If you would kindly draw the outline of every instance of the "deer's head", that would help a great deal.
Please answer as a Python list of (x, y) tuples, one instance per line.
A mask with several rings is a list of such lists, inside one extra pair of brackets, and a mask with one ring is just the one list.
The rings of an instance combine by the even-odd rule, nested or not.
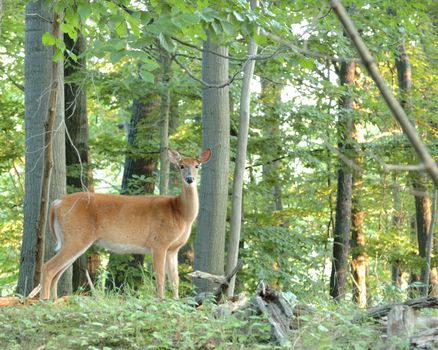
[(196, 181), (199, 169), (202, 164), (207, 162), (211, 158), (212, 152), (210, 148), (208, 148), (200, 153), (197, 158), (182, 158), (180, 154), (174, 150), (168, 149), (168, 157), (171, 163), (175, 164), (179, 168), (182, 179), (184, 184), (188, 186), (196, 186)]

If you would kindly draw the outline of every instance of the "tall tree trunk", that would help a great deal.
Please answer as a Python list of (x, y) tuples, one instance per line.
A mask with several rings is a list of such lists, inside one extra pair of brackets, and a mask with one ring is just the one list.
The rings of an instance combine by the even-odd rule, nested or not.
[[(355, 171), (353, 175), (352, 194), (352, 205), (351, 230), (352, 264), (353, 290), (353, 299), (360, 308), (365, 308), (367, 304), (367, 287), (368, 265), (368, 258), (365, 249), (365, 244), (364, 221), (365, 213), (362, 202), (363, 194), (363, 179), (361, 171)], [(358, 125), (354, 122), (353, 140), (358, 141)], [(362, 154), (356, 152), (355, 160), (356, 164), (362, 164)]]
[[(401, 199), (400, 192), (398, 188), (398, 176), (394, 174), (393, 181), (394, 186), (393, 193), (393, 205), (394, 213), (392, 219), (392, 223), (394, 230), (398, 235), (401, 234), (403, 222), (402, 209)], [(402, 283), (402, 276), (401, 261), (397, 257), (392, 263), (391, 273), (392, 277), (392, 282), (396, 287), (400, 288)]]
[(3, 0), (0, 0), (0, 36), (1, 34), (2, 25), (3, 13)]
[[(237, 141), (236, 160), (234, 175), (232, 202), (230, 225), (230, 236), (228, 248), (227, 265), (227, 274), (230, 274), (237, 264), (239, 250), (240, 236), (242, 217), (242, 199), (247, 149), (250, 112), (250, 85), (254, 72), (255, 60), (248, 62), (244, 69), (244, 76), (241, 90), (240, 107), (240, 117), (238, 137)], [(250, 38), (248, 48), (248, 57), (256, 55), (257, 51), (257, 45), (254, 38)], [(233, 296), (235, 287), (235, 275), (231, 280), (227, 292), (229, 296)], [(257, 0), (251, 0), (250, 4), (253, 11), (257, 6)]]
[[(34, 288), (34, 281), (36, 262), (36, 228), (41, 202), (41, 193), (44, 146), (44, 125), (47, 114), (52, 76), (52, 64), (53, 48), (44, 46), (41, 39), (43, 34), (52, 30), (53, 13), (48, 11), (43, 5), (43, 1), (35, 2), (31, 1), (26, 7), (25, 58), (25, 126), (26, 145), (25, 162), (26, 166), (25, 175), (24, 228), (21, 252), (19, 279), (17, 287), (17, 294), (26, 295)], [(52, 141), (53, 155), (54, 160), (50, 182), (49, 201), (59, 198), (65, 194), (66, 188), (64, 126), (63, 128), (64, 109), (63, 73), (62, 65), (59, 65), (56, 117)], [(59, 295), (71, 294), (71, 269), (67, 269), (58, 285)], [(45, 245), (45, 261), (54, 255), (53, 239), (47, 226)]]
[[(78, 58), (77, 62), (74, 61), (66, 54), (64, 68), (65, 84), (64, 88), (65, 96), (66, 152), (67, 180), (67, 192), (70, 193), (81, 191), (93, 191), (92, 178), (92, 174), (89, 157), (88, 140), (88, 122), (86, 98), (86, 91), (78, 75), (85, 68), (86, 62), (85, 58)], [(96, 266), (87, 266), (89, 254), (98, 254), (97, 250), (92, 252), (88, 252), (79, 257), (73, 264), (73, 291), (77, 291), (79, 288), (87, 286), (86, 271), (88, 267), (91, 279), (95, 281), (97, 277), (97, 273)], [(67, 34), (64, 34), (64, 40), (67, 50), (79, 57), (86, 50), (86, 41), (81, 32), (78, 32), (78, 36), (76, 41), (72, 40)]]
[[(212, 158), (203, 168), (201, 175), (200, 206), (195, 243), (195, 269), (219, 275), (224, 274), (224, 259), (225, 229), (227, 208), (228, 190), (230, 117), (229, 112), (229, 86), (223, 88), (203, 87), (202, 92), (202, 141), (203, 149), (212, 148)], [(228, 62), (226, 58), (220, 57), (228, 55), (228, 49), (219, 46), (212, 42), (210, 35), (207, 32), (207, 39), (204, 43), (202, 70), (202, 76), (205, 83), (214, 85), (226, 82), (228, 78)], [(197, 279), (195, 282), (198, 292), (210, 290), (214, 285), (209, 281)]]
[[(122, 184), (122, 194), (132, 193), (134, 189), (131, 183), (134, 176), (144, 176), (149, 180), (142, 185), (142, 193), (153, 194), (155, 186), (154, 175), (157, 165), (157, 158), (152, 156), (144, 158), (139, 144), (141, 140), (156, 138), (156, 131), (148, 125), (154, 125), (157, 119), (157, 111), (159, 103), (159, 99), (153, 93), (144, 98), (134, 100), (133, 104), (132, 115), (128, 131), (128, 140), (129, 150), (125, 160)], [(120, 288), (127, 284), (136, 289), (142, 280), (142, 269), (144, 261), (144, 255), (138, 254), (121, 255), (111, 252), (107, 268), (109, 272), (109, 278), (106, 284), (107, 288), (111, 289)], [(137, 194), (139, 189), (135, 189)]]
[[(348, 262), (352, 197), (352, 170), (342, 163), (338, 171), (338, 180), (334, 237), (332, 267), (330, 282), (330, 294), (332, 298), (338, 301), (343, 300), (345, 297), (348, 274)], [(339, 148), (351, 158), (351, 145), (353, 126), (353, 121), (351, 116), (354, 102), (349, 91), (346, 89), (345, 93), (341, 100), (341, 109), (339, 119), (338, 128), (340, 135)], [(340, 76), (341, 85), (349, 87), (354, 83), (356, 65), (354, 61), (346, 63), (341, 63)]]
[(170, 100), (170, 90), (171, 68), (171, 56), (164, 48), (160, 47), (161, 75), (161, 94), (160, 117), (160, 182), (159, 187), (160, 191), (160, 195), (167, 195), (169, 184), (169, 161), (167, 155), (169, 139), (169, 122)]
[[(415, 173), (412, 181), (413, 185), (415, 201), (417, 238), (419, 255), (426, 261), (426, 249), (428, 238), (428, 231), (431, 219), (430, 210), (430, 199), (420, 193), (426, 193), (428, 189), (428, 179), (425, 173)], [(397, 55), (395, 61), (398, 76), (399, 94), (400, 102), (407, 115), (411, 115), (412, 105), (412, 70), (405, 43), (399, 46)], [(430, 269), (429, 281), (433, 291), (438, 291), (438, 281), (436, 267)], [(425, 266), (423, 266), (421, 274), (424, 281)], [(415, 124), (415, 119), (411, 122)], [(424, 287), (429, 289), (429, 286)]]

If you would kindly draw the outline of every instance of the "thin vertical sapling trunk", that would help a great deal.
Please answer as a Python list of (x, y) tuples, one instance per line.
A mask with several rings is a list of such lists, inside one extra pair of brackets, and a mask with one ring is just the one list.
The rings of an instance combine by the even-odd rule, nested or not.
[[(250, 113), (250, 84), (254, 71), (255, 61), (249, 58), (257, 54), (257, 45), (252, 37), (249, 40), (247, 57), (247, 61), (244, 69), (244, 73), (241, 91), (240, 108), (240, 119), (237, 143), (236, 161), (235, 166), (233, 187), (232, 202), (230, 225), (230, 235), (228, 247), (227, 266), (227, 273), (230, 273), (236, 266), (238, 259), (240, 236), (241, 227), (242, 207), (243, 178), (244, 174), (247, 150), (248, 136)], [(227, 294), (230, 296), (234, 295), (235, 282), (236, 276), (233, 276), (228, 287)], [(257, 6), (257, 0), (250, 0), (251, 9), (254, 10)]]
[[(52, 144), (52, 137), (56, 116), (59, 80), (58, 73), (59, 59), (52, 61), (52, 78), (47, 118), (45, 122), (45, 131), (44, 154), (43, 173), (41, 191), (41, 202), (36, 233), (37, 238), (36, 251), (36, 264), (34, 280), (35, 285), (39, 283), (41, 278), (41, 268), (44, 262), (45, 248), (45, 237), (47, 218), (49, 203), (49, 196), (50, 182), (53, 165)], [(53, 35), (56, 39), (60, 37), (60, 31), (59, 16), (55, 14), (53, 22)]]

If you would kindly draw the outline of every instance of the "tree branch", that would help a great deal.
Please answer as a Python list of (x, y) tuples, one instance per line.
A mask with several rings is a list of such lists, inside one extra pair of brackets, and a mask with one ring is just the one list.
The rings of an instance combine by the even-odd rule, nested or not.
[(345, 29), (360, 55), (363, 63), (379, 89), (394, 117), (400, 125), (419, 157), (423, 161), (426, 170), (433, 180), (435, 186), (438, 186), (438, 167), (434, 159), (430, 154), (427, 148), (421, 140), (405, 112), (397, 100), (393, 95), (380, 74), (375, 61), (362, 39), (342, 4), (339, 0), (331, 0), (331, 5)]

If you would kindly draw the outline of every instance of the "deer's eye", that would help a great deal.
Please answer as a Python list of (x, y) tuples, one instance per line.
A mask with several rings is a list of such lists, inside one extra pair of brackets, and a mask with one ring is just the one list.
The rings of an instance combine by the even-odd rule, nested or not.
[(195, 168), (198, 169), (199, 167), (199, 165), (195, 165)]
[(184, 169), (184, 165), (180, 165), (180, 169)]

